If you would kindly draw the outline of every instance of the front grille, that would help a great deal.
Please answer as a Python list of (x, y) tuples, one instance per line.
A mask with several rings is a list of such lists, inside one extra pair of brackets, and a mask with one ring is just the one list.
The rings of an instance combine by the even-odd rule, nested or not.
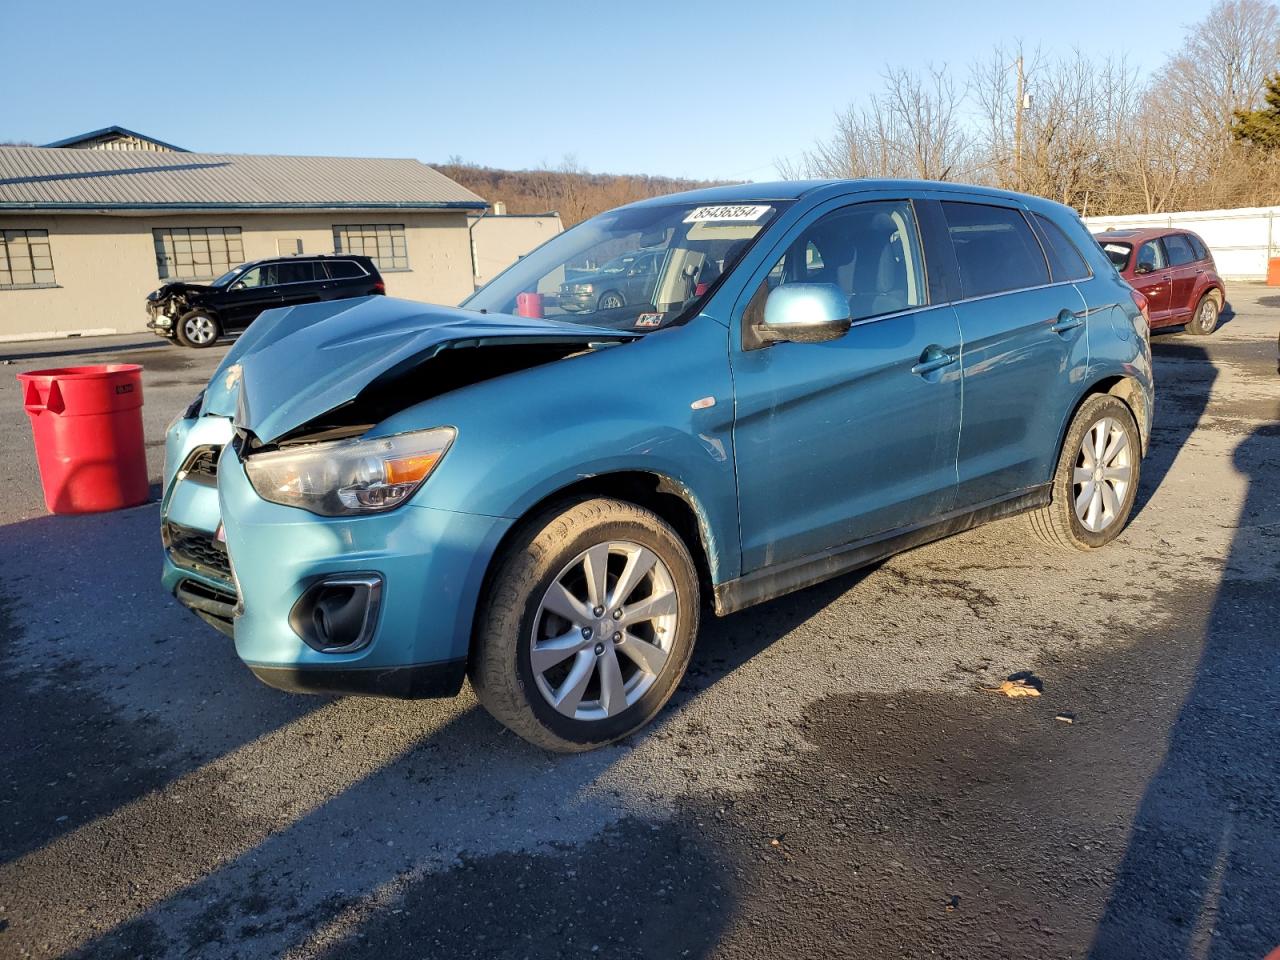
[(166, 522), (164, 536), (172, 562), (178, 567), (213, 577), (233, 589), (229, 556), (225, 546), (206, 533)]
[(220, 445), (205, 445), (196, 448), (188, 457), (180, 472), (180, 479), (192, 481), (196, 483), (216, 487), (218, 458), (222, 449)]

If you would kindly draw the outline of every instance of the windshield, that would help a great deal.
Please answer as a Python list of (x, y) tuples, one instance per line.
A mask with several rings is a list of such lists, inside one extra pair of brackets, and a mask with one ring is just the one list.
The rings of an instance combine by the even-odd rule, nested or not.
[(1100, 242), (1103, 250), (1118, 270), (1122, 271), (1127, 267), (1132, 251), (1132, 246), (1126, 243), (1110, 242)]
[(692, 313), (786, 204), (775, 201), (726, 205), (678, 204), (625, 208), (604, 213), (561, 234), (522, 259), (463, 303), (466, 309), (554, 319), (588, 325), (648, 332), (667, 326)]
[(221, 287), (229, 285), (244, 269), (244, 264), (230, 270), (219, 277), (210, 282), (210, 286), (215, 287)]

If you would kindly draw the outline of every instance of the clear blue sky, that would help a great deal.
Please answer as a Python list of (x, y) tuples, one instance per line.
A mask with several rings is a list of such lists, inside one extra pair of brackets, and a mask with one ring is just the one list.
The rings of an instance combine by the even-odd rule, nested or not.
[(770, 179), (775, 158), (796, 154), (830, 130), (834, 113), (875, 87), (885, 66), (967, 65), (1002, 40), (1056, 52), (1126, 53), (1134, 67), (1152, 70), (1179, 44), (1186, 26), (1207, 14), (1210, 0), (1161, 0), (1159, 14), (1122, 21), (1123, 4), (893, 0), (876, 4), (785, 0), (602, 2), (330, 2), (78, 2), (6, 0), (0, 26), (6, 94), (0, 100), (0, 138), (42, 143), (116, 123), (198, 151), (386, 156), (442, 161), (452, 155), (499, 168), (556, 164), (568, 153), (589, 170), (714, 178)]

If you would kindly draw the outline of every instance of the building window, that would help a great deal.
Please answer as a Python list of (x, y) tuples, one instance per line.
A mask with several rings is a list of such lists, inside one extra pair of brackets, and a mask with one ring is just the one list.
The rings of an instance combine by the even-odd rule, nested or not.
[(47, 230), (4, 229), (0, 234), (0, 288), (12, 288), (50, 286), (56, 285)]
[(334, 252), (369, 256), (381, 271), (409, 270), (404, 224), (354, 224), (354, 225), (333, 225)]
[(233, 267), (244, 262), (241, 227), (153, 228), (158, 275), (161, 280), (206, 280), (218, 277)]

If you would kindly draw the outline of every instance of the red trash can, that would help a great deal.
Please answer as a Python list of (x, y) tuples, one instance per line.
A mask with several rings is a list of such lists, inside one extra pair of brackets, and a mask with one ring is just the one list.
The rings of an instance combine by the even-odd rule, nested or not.
[(132, 363), (50, 369), (17, 374), (23, 390), (24, 406), (31, 422), (46, 506), (51, 513), (86, 513), (110, 510), (142, 504), (150, 498), (143, 429), (141, 366)]

